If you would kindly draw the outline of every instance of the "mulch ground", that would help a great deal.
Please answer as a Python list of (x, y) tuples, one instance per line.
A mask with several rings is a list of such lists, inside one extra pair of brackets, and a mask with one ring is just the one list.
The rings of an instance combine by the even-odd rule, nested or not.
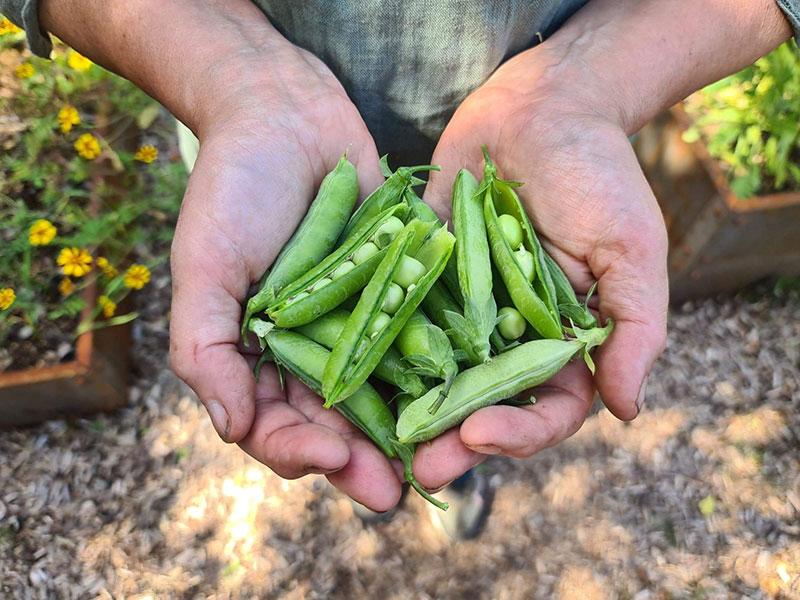
[(183, 598), (206, 597), (229, 598), (544, 598), (800, 598), (800, 297), (775, 298), (769, 288), (684, 305), (671, 311), (668, 348), (651, 376), (645, 410), (634, 423), (620, 423), (598, 406), (578, 435), (528, 461), (494, 458), (487, 462), (496, 503), (479, 539), (452, 545), (434, 525), (429, 507), (413, 494), (390, 522), (367, 526), (354, 516), (351, 504), (320, 476), (287, 482), (216, 437), (203, 408), (166, 367), (169, 277), (165, 270), (154, 275), (154, 285), (140, 299), (144, 316), (135, 323), (136, 364), (129, 408), (93, 419), (50, 422), (33, 428), (0, 433), (0, 596), (14, 598)]

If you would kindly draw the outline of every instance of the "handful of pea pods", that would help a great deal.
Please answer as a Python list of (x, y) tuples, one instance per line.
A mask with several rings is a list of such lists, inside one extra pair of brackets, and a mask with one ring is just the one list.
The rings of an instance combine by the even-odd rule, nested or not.
[(247, 302), (241, 327), (245, 345), (250, 331), (255, 334), (263, 351), (255, 372), (268, 360), (297, 377), (324, 398), (325, 408), (334, 408), (364, 432), (388, 457), (401, 460), (407, 481), (435, 506), (448, 508), (417, 484), (411, 466), (416, 443), (427, 441), (456, 426), (480, 408), (503, 401), (518, 403), (517, 396), (552, 377), (575, 357), (582, 357), (594, 372), (590, 350), (603, 343), (614, 327), (611, 320), (602, 328), (585, 302), (581, 303), (561, 268), (543, 248), (515, 190), (520, 184), (502, 180), (484, 146), (485, 166), (481, 182), (463, 168), (455, 178), (452, 199), (452, 234), (413, 189), (425, 182), (414, 174), (439, 169), (431, 164), (390, 170), (385, 156), (380, 162), (386, 179), (354, 212), (359, 185), (355, 168), (344, 156), (322, 182), (309, 211), (262, 280), (258, 291)]

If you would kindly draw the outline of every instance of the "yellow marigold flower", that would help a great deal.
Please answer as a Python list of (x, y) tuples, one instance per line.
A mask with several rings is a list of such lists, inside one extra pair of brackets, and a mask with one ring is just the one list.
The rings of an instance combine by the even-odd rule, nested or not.
[(109, 299), (107, 296), (100, 296), (98, 300), (99, 305), (102, 307), (102, 311), (105, 317), (109, 318), (113, 317), (116, 310), (117, 304)]
[(40, 219), (32, 224), (29, 230), (29, 244), (36, 246), (48, 245), (53, 239), (57, 232), (56, 227), (49, 221), (45, 219)]
[(142, 145), (138, 150), (134, 156), (134, 159), (143, 162), (147, 163), (151, 163), (157, 158), (158, 154), (158, 149), (151, 145)]
[(83, 133), (75, 143), (74, 146), (79, 155), (83, 158), (90, 160), (92, 160), (100, 154), (100, 146), (98, 140), (91, 133)]
[(75, 291), (75, 285), (69, 277), (64, 277), (60, 282), (58, 288), (62, 296), (68, 296)]
[(11, 34), (18, 33), (22, 31), (22, 30), (5, 17), (1, 17), (0, 20), (0, 35)]
[(11, 288), (2, 288), (0, 291), (0, 310), (5, 310), (9, 308), (14, 302), (16, 298), (15, 291)]
[(106, 277), (110, 279), (114, 277), (118, 274), (118, 270), (110, 264), (108, 260), (104, 257), (98, 257), (96, 261), (97, 266), (103, 271)]
[(76, 108), (69, 105), (66, 105), (60, 109), (58, 113), (58, 120), (60, 124), (61, 131), (65, 133), (69, 132), (74, 125), (80, 125), (80, 117)]
[(73, 247), (71, 248), (64, 248), (59, 255), (57, 261), (58, 265), (62, 267), (62, 270), (65, 275), (78, 278), (83, 276), (91, 271), (92, 258), (86, 250)]
[(92, 61), (77, 52), (73, 50), (70, 53), (67, 60), (68, 66), (77, 71), (85, 71), (89, 69), (92, 65)]
[(126, 272), (123, 282), (126, 287), (139, 290), (150, 281), (150, 271), (145, 265), (133, 264)]
[(34, 75), (35, 69), (32, 64), (25, 62), (17, 66), (14, 70), (16, 76), (20, 79), (28, 79)]

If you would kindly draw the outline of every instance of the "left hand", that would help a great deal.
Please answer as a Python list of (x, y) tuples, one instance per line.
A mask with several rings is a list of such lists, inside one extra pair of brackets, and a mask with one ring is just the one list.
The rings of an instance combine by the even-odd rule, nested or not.
[(443, 216), (449, 212), (451, 181), (462, 166), (480, 178), (483, 165), (481, 145), (485, 143), (503, 178), (526, 183), (517, 190), (544, 245), (567, 274), (577, 291), (583, 294), (597, 280), (601, 323), (612, 317), (616, 328), (596, 355), (597, 372), (594, 383), (583, 361), (576, 360), (534, 392), (538, 402), (528, 407), (492, 406), (471, 415), (462, 426), (419, 448), (414, 468), (419, 481), (432, 489), (445, 484), (493, 453), (526, 458), (570, 436), (581, 426), (592, 405), (595, 381), (605, 405), (619, 418), (632, 420), (639, 412), (647, 376), (665, 344), (667, 303), (666, 232), (658, 205), (638, 165), (625, 131), (608, 103), (596, 100), (579, 82), (553, 82), (536, 48), (505, 63), (484, 85), (468, 97), (455, 114), (441, 138), (431, 161), (442, 166), (442, 173), (434, 175), (424, 197)]

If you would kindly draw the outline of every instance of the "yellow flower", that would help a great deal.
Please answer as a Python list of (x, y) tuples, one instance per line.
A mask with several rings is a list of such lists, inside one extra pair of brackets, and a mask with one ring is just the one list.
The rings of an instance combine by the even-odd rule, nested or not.
[(91, 67), (93, 63), (87, 58), (77, 52), (73, 50), (69, 55), (67, 60), (68, 66), (77, 71), (86, 71)]
[(9, 308), (14, 302), (16, 298), (15, 291), (11, 288), (2, 288), (0, 291), (0, 310), (5, 310)]
[(91, 133), (83, 133), (75, 143), (74, 146), (79, 155), (83, 158), (90, 160), (92, 160), (100, 154), (100, 146), (98, 140)]
[(75, 285), (69, 277), (64, 277), (60, 282), (58, 288), (62, 296), (68, 296), (75, 291)]
[(32, 224), (29, 230), (29, 244), (36, 246), (48, 245), (53, 239), (57, 232), (56, 227), (49, 221), (45, 219), (40, 219)]
[(11, 34), (18, 33), (22, 31), (22, 30), (5, 17), (1, 17), (0, 20), (0, 35)]
[(145, 265), (133, 264), (126, 272), (123, 282), (126, 287), (139, 290), (150, 281), (150, 271)]
[(14, 70), (16, 76), (20, 79), (28, 79), (34, 75), (35, 69), (32, 64), (25, 62), (17, 66)]
[(105, 317), (109, 318), (113, 317), (116, 310), (117, 304), (109, 299), (107, 296), (100, 296), (98, 300), (98, 304), (102, 307), (102, 311)]
[(134, 156), (134, 159), (143, 162), (147, 163), (151, 163), (157, 158), (158, 154), (158, 150), (154, 146), (150, 145), (142, 145), (138, 150)]
[(79, 278), (91, 271), (92, 258), (86, 250), (74, 247), (70, 248), (64, 248), (59, 255), (57, 261), (58, 265), (62, 267), (62, 270), (65, 275)]
[(81, 121), (77, 109), (69, 105), (66, 105), (60, 109), (58, 113), (58, 120), (60, 124), (61, 131), (65, 133), (69, 132), (74, 125), (79, 125)]
[(118, 273), (117, 269), (110, 264), (108, 260), (104, 257), (98, 257), (96, 261), (98, 268), (102, 269), (106, 277), (110, 279), (114, 278)]

